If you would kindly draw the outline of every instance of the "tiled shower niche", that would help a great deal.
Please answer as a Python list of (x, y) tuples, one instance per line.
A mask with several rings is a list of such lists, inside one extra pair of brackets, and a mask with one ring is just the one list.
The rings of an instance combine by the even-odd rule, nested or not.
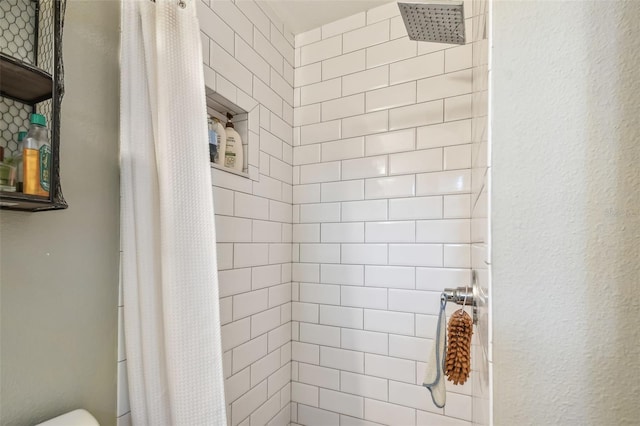
[[(218, 119), (224, 127), (228, 121), (227, 112), (233, 116), (231, 120), (235, 129), (240, 135), (243, 146), (243, 167), (242, 172), (213, 163), (211, 163), (211, 167), (217, 169), (241, 176), (250, 178), (249, 171), (249, 158), (251, 154), (250, 147), (259, 144), (258, 136), (256, 133), (249, 130), (249, 119), (252, 114), (252, 120), (258, 120), (259, 109), (257, 107), (257, 103), (251, 102), (248, 98), (245, 107), (255, 104), (252, 111), (248, 111), (232, 102), (223, 96), (206, 86), (206, 92), (207, 112), (210, 116)], [(254, 172), (254, 181), (256, 176)]]

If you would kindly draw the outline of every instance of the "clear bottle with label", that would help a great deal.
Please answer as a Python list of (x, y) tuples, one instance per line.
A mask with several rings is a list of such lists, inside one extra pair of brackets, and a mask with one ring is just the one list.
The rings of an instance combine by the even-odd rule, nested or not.
[(46, 126), (46, 119), (43, 115), (37, 114), (31, 114), (31, 124), (26, 137), (23, 141), (23, 171), (24, 177), (23, 188), (25, 194), (48, 197), (50, 188), (51, 148), (48, 138), (48, 130)]
[(208, 134), (209, 154), (210, 162), (213, 164), (218, 156), (219, 138), (217, 134), (215, 129), (215, 125), (212, 117), (208, 115)]
[(228, 123), (227, 121), (225, 132), (226, 130), (225, 167), (228, 167), (238, 171), (243, 171), (243, 147), (240, 135), (234, 128), (234, 124), (230, 120), (234, 117), (229, 113), (227, 113)]

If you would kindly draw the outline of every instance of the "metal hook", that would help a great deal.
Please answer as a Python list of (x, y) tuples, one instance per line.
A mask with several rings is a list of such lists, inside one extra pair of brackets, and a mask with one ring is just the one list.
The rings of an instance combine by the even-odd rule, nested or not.
[(465, 285), (465, 290), (463, 302), (462, 307), (463, 310), (465, 308), (468, 295), (468, 286)]
[(441, 295), (441, 301), (443, 298), (447, 301), (451, 301), (463, 306), (463, 310), (466, 305), (468, 299), (470, 306), (473, 306), (473, 316), (474, 324), (478, 323), (477, 322), (477, 302), (474, 297), (473, 292), (473, 286), (470, 291), (468, 284), (464, 287), (452, 288), (445, 288)]

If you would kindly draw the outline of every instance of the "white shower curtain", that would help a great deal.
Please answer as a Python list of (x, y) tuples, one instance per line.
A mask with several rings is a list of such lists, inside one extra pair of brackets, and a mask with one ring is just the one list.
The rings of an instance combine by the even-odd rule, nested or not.
[(214, 217), (207, 137), (205, 96), (199, 30), (194, 0), (122, 0), (121, 70), (121, 218), (122, 280), (124, 299), (126, 348), (131, 414), (134, 426), (190, 426), (226, 424), (221, 351)]

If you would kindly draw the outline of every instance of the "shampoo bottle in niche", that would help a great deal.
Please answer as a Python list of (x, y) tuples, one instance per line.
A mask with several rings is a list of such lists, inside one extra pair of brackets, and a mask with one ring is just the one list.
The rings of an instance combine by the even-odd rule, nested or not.
[(225, 159), (226, 145), (226, 132), (224, 127), (218, 118), (213, 117), (213, 128), (216, 134), (217, 138), (217, 152), (213, 161), (215, 163), (224, 166)]
[(210, 162), (213, 164), (218, 156), (219, 140), (220, 139), (216, 132), (214, 122), (212, 117), (208, 115), (208, 132), (209, 154)]
[(48, 131), (46, 127), (46, 119), (43, 115), (37, 114), (31, 114), (31, 124), (26, 137), (23, 141), (23, 184), (24, 194), (49, 197), (51, 153), (51, 147), (48, 138)]
[(233, 168), (238, 171), (243, 171), (243, 147), (240, 135), (238, 133), (234, 128), (234, 124), (230, 120), (234, 117), (229, 113), (227, 113), (228, 121), (226, 125), (226, 137), (225, 160), (225, 167)]

